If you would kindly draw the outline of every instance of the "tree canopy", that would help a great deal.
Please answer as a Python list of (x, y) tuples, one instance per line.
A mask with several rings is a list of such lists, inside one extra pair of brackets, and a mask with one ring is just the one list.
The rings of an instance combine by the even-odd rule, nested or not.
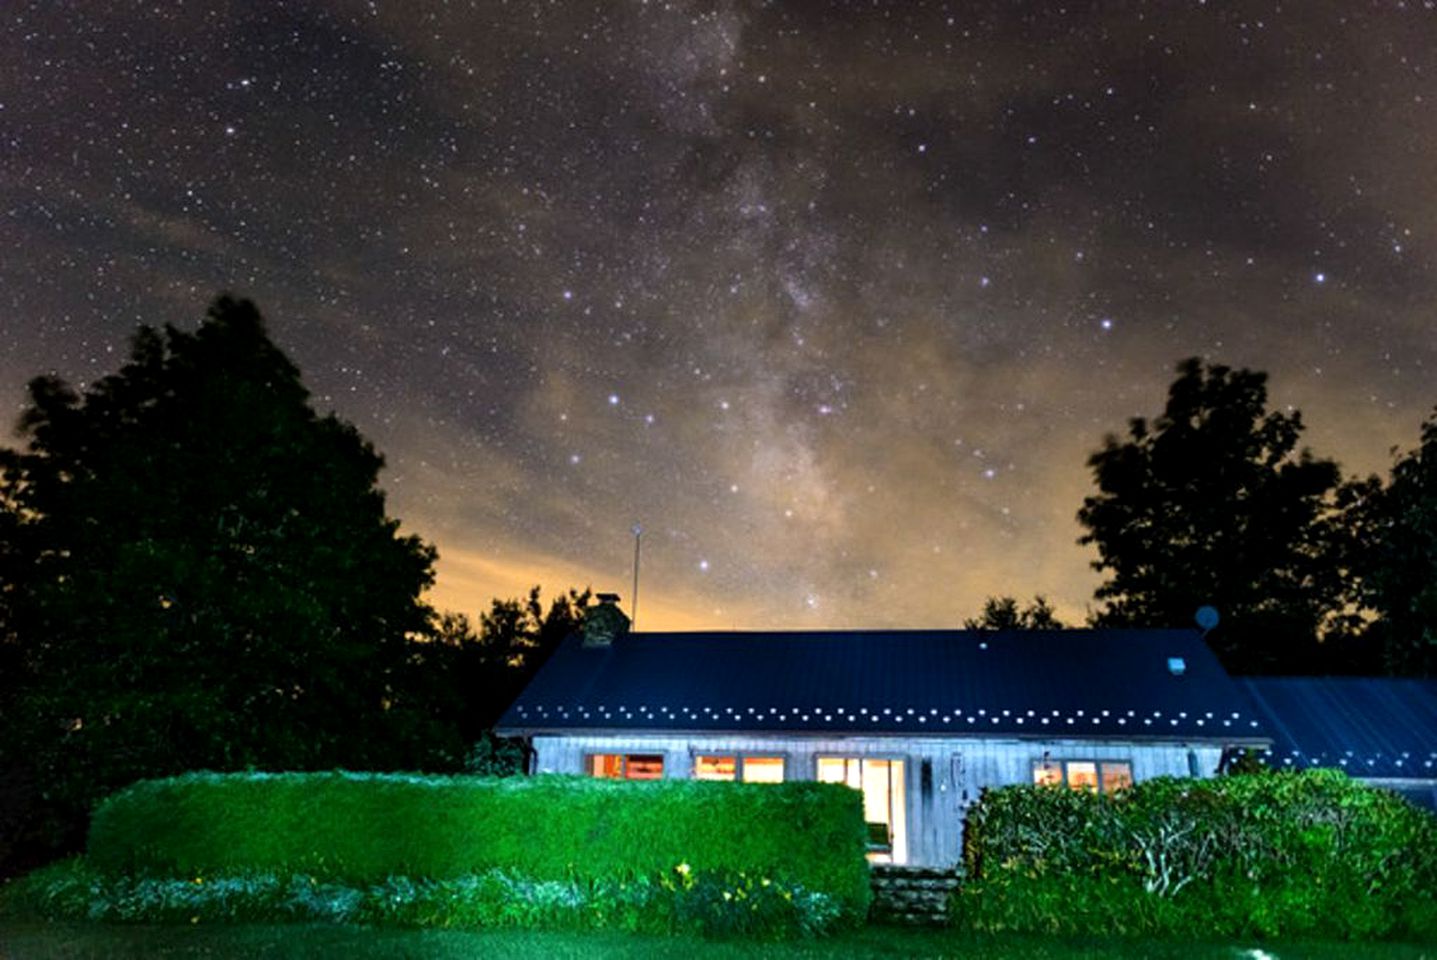
[(572, 589), (553, 598), (546, 609), (537, 585), (524, 598), (494, 599), (489, 609), (481, 613), (478, 630), (464, 614), (447, 613), (437, 618), (435, 627), (436, 647), (425, 654), (432, 674), (457, 694), (449, 699), (457, 711), (455, 726), (465, 743), (475, 743), (494, 723), (558, 646), (568, 636), (580, 628), (590, 597), (589, 591)]
[(1361, 489), (1364, 495), (1353, 505), (1354, 525), (1363, 531), (1369, 548), (1354, 565), (1360, 573), (1360, 593), (1363, 603), (1378, 615), (1370, 630), (1382, 652), (1386, 668), (1397, 673), (1434, 675), (1437, 671), (1437, 413), (1423, 423), (1419, 447), (1398, 459), (1385, 486), (1372, 479)]
[(415, 693), (411, 637), (425, 631), (432, 613), (419, 596), (432, 579), (435, 550), (417, 538), (400, 534), (376, 480), (384, 460), (351, 424), (314, 412), (297, 368), (270, 339), (258, 310), (249, 301), (220, 298), (195, 332), (141, 327), (122, 369), (79, 391), (52, 376), (34, 379), (20, 428), (24, 449), (5, 451), (0, 489), (0, 561), (19, 573), (4, 595), (20, 675), (2, 717), (12, 756), (74, 815), (96, 797), (136, 778), (196, 769), (422, 766), (463, 751), (451, 732), (433, 723)]
[(1097, 547), (1096, 569), (1108, 575), (1094, 596), (1102, 604), (1094, 623), (1115, 626), (1191, 626), (1198, 606), (1217, 606), (1224, 621), (1208, 638), (1227, 667), (1237, 672), (1312, 671), (1329, 653), (1317, 640), (1332, 634), (1346, 608), (1337, 507), (1341, 480), (1338, 465), (1297, 447), (1303, 428), (1300, 413), (1268, 412), (1265, 373), (1204, 364), (1194, 357), (1180, 363), (1163, 412), (1156, 420), (1133, 419), (1125, 439), (1112, 436), (1088, 459), (1099, 493), (1086, 498), (1077, 518), (1087, 531), (1079, 542)]
[(1054, 610), (1043, 595), (1036, 595), (1032, 603), (1020, 609), (1017, 599), (1010, 596), (988, 597), (979, 616), (964, 621), (964, 629), (1001, 630), (1062, 630), (1066, 626), (1058, 619)]

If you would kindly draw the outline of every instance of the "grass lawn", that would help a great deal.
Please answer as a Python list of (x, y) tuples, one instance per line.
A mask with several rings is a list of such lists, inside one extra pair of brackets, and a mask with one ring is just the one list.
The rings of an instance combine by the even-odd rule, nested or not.
[(1327, 943), (1260, 946), (1261, 953), (1246, 946), (1184, 943), (1062, 942), (1029, 937), (975, 938), (949, 932), (872, 927), (845, 937), (775, 944), (703, 941), (618, 935), (510, 932), (417, 931), (311, 925), (174, 927), (64, 924), (0, 924), (0, 956), (7, 960), (138, 960), (142, 958), (341, 958), (347, 960), (466, 960), (489, 957), (523, 960), (587, 960), (591, 958), (666, 958), (680, 956), (687, 960), (737, 960), (744, 957), (771, 960), (815, 960), (831, 958), (962, 958), (966, 960), (1096, 960), (1100, 958), (1271, 960), (1374, 958), (1381, 960), (1437, 960), (1437, 945)]

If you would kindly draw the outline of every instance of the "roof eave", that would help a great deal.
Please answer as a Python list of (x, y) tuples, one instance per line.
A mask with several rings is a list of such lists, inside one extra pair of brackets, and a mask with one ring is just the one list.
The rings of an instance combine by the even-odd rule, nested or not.
[(1264, 747), (1272, 745), (1273, 737), (1258, 735), (1225, 735), (1138, 734), (1132, 735), (1108, 734), (1017, 733), (1006, 732), (917, 731), (897, 733), (886, 731), (839, 731), (776, 729), (722, 729), (501, 726), (494, 728), (497, 735), (507, 737), (558, 736), (604, 736), (621, 737), (644, 736), (733, 737), (766, 736), (813, 739), (944, 739), (967, 740), (1006, 739), (1025, 741), (1079, 740), (1084, 741), (1155, 743), (1204, 743), (1223, 746)]

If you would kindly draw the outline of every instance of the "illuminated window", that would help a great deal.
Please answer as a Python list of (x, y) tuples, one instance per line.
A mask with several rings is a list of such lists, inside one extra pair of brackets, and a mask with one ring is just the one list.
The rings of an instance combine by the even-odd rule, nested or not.
[(587, 757), (587, 771), (591, 776), (601, 778), (619, 778), (623, 776), (623, 756), (610, 754), (600, 754)]
[(1101, 766), (1102, 776), (1101, 788), (1103, 793), (1111, 793), (1117, 790), (1132, 786), (1133, 782), (1131, 764), (1127, 762), (1103, 762)]
[(1033, 763), (1033, 783), (1042, 786), (1059, 786), (1065, 784), (1071, 788), (1108, 793), (1133, 785), (1133, 780), (1130, 761), (1116, 761), (1070, 760), (1066, 761), (1040, 760)]
[(1074, 789), (1085, 789), (1096, 793), (1098, 786), (1097, 763), (1089, 761), (1070, 761), (1067, 765), (1067, 784)]
[(1060, 785), (1064, 782), (1062, 764), (1055, 761), (1035, 761), (1033, 771), (1034, 784), (1042, 786), (1053, 786)]
[(785, 763), (783, 757), (769, 757), (745, 756), (742, 762), (742, 781), (750, 783), (780, 783), (784, 781), (785, 775)]
[(714, 756), (700, 755), (695, 758), (694, 779), (703, 780), (718, 780), (731, 781), (736, 778), (737, 764), (736, 756)]
[(661, 779), (663, 775), (663, 755), (643, 754), (593, 754), (586, 758), (586, 772), (593, 777), (636, 780), (654, 780)]
[(784, 781), (784, 757), (716, 755), (696, 755), (694, 766), (693, 779), (733, 781), (737, 779), (750, 783), (776, 783)]

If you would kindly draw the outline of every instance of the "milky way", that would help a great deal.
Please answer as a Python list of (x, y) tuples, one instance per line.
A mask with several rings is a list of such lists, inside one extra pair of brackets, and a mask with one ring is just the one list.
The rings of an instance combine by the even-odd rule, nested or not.
[(1132, 416), (1154, 414), (1182, 356), (1269, 371), (1274, 405), (1304, 411), (1308, 443), (1352, 472), (1384, 470), (1436, 402), (1437, 14), (1431, 3), (1115, 3), (1100, 16), (1038, 3), (429, 3), (59, 3), (7, 3), (0, 37), (0, 408), (18, 415), (26, 378), (48, 370), (83, 383), (118, 367), (136, 323), (193, 325), (220, 289), (255, 298), (323, 408), (350, 420), (386, 454), (390, 511), (441, 549), (437, 604), (470, 612), (532, 583), (629, 591), (634, 522), (644, 523), (641, 627), (953, 626), (993, 593), (1046, 593), (1069, 619), (1081, 619), (1095, 581), (1074, 515), (1091, 483), (1084, 458)]

